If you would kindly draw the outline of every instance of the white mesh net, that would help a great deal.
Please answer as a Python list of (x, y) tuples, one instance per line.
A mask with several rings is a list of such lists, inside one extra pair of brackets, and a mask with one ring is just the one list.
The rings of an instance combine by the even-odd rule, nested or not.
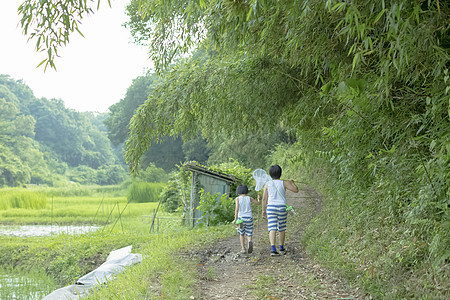
[(253, 173), (253, 178), (254, 178), (256, 182), (255, 186), (255, 190), (257, 191), (261, 190), (264, 186), (266, 182), (267, 182), (272, 179), (271, 178), (266, 172), (265, 170), (261, 169), (256, 169)]

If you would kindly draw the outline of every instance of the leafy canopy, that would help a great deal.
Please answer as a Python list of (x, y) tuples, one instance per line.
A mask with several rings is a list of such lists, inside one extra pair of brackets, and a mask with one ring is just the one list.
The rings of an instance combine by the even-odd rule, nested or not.
[[(59, 48), (69, 43), (70, 35), (75, 31), (83, 36), (82, 32), (78, 29), (82, 19), (89, 15), (94, 13), (92, 6), (92, 1), (84, 0), (26, 0), (18, 7), (18, 11), (21, 16), (20, 24), (23, 30), (24, 34), (29, 36), (29, 40), (36, 40), (36, 52), (44, 52), (47, 57), (40, 62), (39, 66), (44, 65), (45, 69), (49, 66), (56, 69), (54, 60), (58, 55)], [(101, 0), (97, 0), (97, 10), (100, 6)], [(111, 1), (107, 0), (110, 7)]]

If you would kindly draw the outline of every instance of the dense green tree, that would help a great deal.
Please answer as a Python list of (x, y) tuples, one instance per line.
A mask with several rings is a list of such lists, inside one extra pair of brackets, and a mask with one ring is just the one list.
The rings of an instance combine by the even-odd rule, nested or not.
[(138, 107), (146, 101), (153, 88), (157, 82), (157, 77), (154, 73), (149, 75), (137, 77), (133, 80), (131, 85), (127, 90), (125, 97), (118, 102), (109, 107), (109, 113), (104, 122), (108, 130), (108, 137), (115, 146), (122, 143), (127, 139), (129, 128), (128, 124)]
[[(16, 80), (12, 79), (9, 75), (0, 74), (0, 98), (5, 98), (9, 102), (14, 102), (17, 104), (20, 111), (25, 114), (30, 114), (26, 106), (32, 101), (34, 101), (35, 97), (31, 89), (21, 80)], [(10, 96), (3, 94), (3, 91), (7, 91)]]
[(59, 158), (70, 166), (86, 165), (94, 168), (98, 168), (103, 165), (115, 164), (115, 159), (110, 143), (103, 133), (93, 126), (90, 121), (91, 115), (82, 113), (66, 108), (62, 100), (40, 98), (30, 103), (29, 108), (31, 114), (36, 120), (36, 140), (43, 144), (48, 146)]
[[(15, 186), (27, 183), (31, 178), (31, 167), (30, 162), (37, 162), (30, 156), (37, 151), (33, 146), (32, 141), (34, 121), (33, 117), (27, 117), (19, 115), (19, 111), (15, 103), (11, 102), (7, 102), (4, 98), (0, 98), (0, 181), (0, 185)], [(27, 156), (23, 157), (25, 153)]]
[[(129, 122), (138, 108), (147, 100), (158, 80), (156, 74), (151, 74), (144, 76), (140, 76), (133, 80), (132, 84), (127, 90), (125, 97), (117, 103), (113, 105), (109, 108), (110, 112), (104, 122), (108, 130), (108, 135), (113, 144), (122, 146), (128, 137), (129, 127)], [(183, 142), (181, 138), (162, 136), (158, 138), (158, 143), (146, 151), (142, 161), (144, 170), (153, 163), (167, 171), (170, 171), (176, 167), (174, 166), (184, 160), (184, 156), (182, 146)]]
[(246, 166), (254, 169), (265, 168), (267, 164), (266, 159), (275, 149), (276, 145), (280, 143), (286, 143), (291, 144), (295, 142), (295, 138), (291, 137), (282, 130), (276, 130), (265, 133), (249, 134), (241, 137), (237, 137), (232, 139), (228, 138), (216, 138), (210, 145), (212, 151), (208, 161), (209, 164), (218, 164), (228, 160), (231, 158), (236, 160)]
[[(141, 8), (153, 28), (148, 37), (153, 56), (162, 70), (174, 55), (189, 50), (190, 42), (201, 39), (202, 45), (219, 51), (206, 62), (191, 58), (172, 67), (132, 119), (127, 157), (131, 170), (135, 170), (144, 151), (161, 132), (190, 136), (199, 131), (207, 138), (213, 139), (223, 135), (234, 141), (263, 131), (272, 133), (279, 127), (296, 133), (303, 157), (319, 170), (326, 170), (329, 177), (320, 181), (337, 194), (341, 217), (357, 234), (370, 236), (363, 225), (370, 225), (371, 230), (402, 226), (402, 234), (394, 234), (385, 248), (392, 248), (402, 259), (401, 270), (428, 268), (430, 278), (446, 278), (444, 264), (450, 258), (447, 249), (450, 238), (441, 233), (448, 231), (450, 184), (450, 120), (449, 106), (450, 76), (448, 68), (449, 54), (449, 3), (438, 1), (371, 1), (367, 0), (345, 1), (210, 1), (166, 2), (156, 1), (141, 1)], [(397, 246), (412, 240), (424, 241), (421, 250), (404, 250)], [(392, 269), (390, 262), (383, 261), (384, 252), (374, 246), (371, 250), (378, 251), (373, 263)], [(174, 34), (182, 36), (183, 40), (171, 43)], [(352, 195), (341, 200), (338, 195)]]
[(172, 171), (177, 165), (184, 161), (184, 155), (182, 147), (183, 143), (182, 139), (179, 137), (164, 136), (160, 138), (157, 143), (156, 143), (144, 153), (141, 160), (142, 168), (144, 169), (152, 164), (152, 163), (168, 172)]
[(96, 177), (94, 183), (101, 185), (116, 185), (121, 183), (127, 179), (127, 173), (122, 165), (110, 165), (108, 166), (102, 167), (96, 171)]
[(184, 141), (182, 148), (185, 158), (184, 156), (185, 161), (196, 161), (200, 163), (205, 165), (208, 160), (211, 153), (211, 149), (209, 147), (207, 142), (203, 137), (198, 136), (192, 139)]
[(145, 168), (145, 170), (140, 171), (136, 179), (139, 180), (147, 182), (167, 182), (168, 178), (168, 174), (162, 168), (158, 168), (155, 164), (151, 163)]
[(21, 86), (23, 83), (16, 84), (9, 76), (1, 75), (0, 78), (0, 141), (2, 148), (0, 152), (1, 158), (2, 179), (0, 185), (14, 186), (27, 183), (42, 184), (51, 184), (53, 179), (51, 171), (44, 158), (43, 154), (39, 149), (39, 145), (34, 139), (35, 120), (32, 116), (22, 113), (19, 108), (22, 106), (21, 100), (26, 96), (26, 100), (30, 100), (31, 93), (28, 88)]
[(85, 165), (80, 165), (74, 168), (73, 168), (68, 172), (68, 176), (71, 181), (76, 182), (82, 184), (91, 184), (96, 182), (97, 178), (96, 170)]

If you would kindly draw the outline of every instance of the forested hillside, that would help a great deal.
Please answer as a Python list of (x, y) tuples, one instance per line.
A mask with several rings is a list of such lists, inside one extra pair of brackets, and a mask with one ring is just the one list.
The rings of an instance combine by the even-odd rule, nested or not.
[(26, 184), (36, 184), (59, 185), (66, 184), (71, 181), (83, 184), (116, 184), (122, 182), (127, 176), (127, 172), (119, 157), (115, 154), (101, 122), (102, 116), (97, 116), (92, 113), (82, 113), (66, 108), (62, 100), (41, 98), (36, 98), (30, 88), (20, 80), (16, 81), (7, 75), (0, 75), (0, 138), (1, 142), (0, 181), (0, 186), (16, 186)]

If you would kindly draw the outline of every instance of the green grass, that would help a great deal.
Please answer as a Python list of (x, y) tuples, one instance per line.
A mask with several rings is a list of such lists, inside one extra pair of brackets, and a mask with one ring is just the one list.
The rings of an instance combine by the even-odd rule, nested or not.
[(185, 299), (196, 293), (193, 288), (197, 272), (197, 261), (186, 259), (182, 253), (186, 249), (197, 248), (216, 240), (234, 233), (234, 229), (229, 226), (223, 226), (156, 234), (125, 232), (104, 233), (100, 232), (74, 236), (64, 235), (31, 238), (5, 237), (0, 238), (0, 261), (5, 269), (20, 270), (23, 274), (44, 268), (47, 275), (54, 279), (58, 286), (62, 286), (73, 283), (76, 279), (91, 271), (104, 262), (110, 251), (133, 244), (132, 253), (142, 253), (145, 258), (143, 262), (128, 269), (106, 287), (99, 289), (90, 299), (112, 299), (117, 296), (121, 299), (152, 299), (158, 297), (165, 299)]
[(16, 224), (20, 225), (29, 224), (102, 224), (116, 220), (120, 213), (122, 221), (129, 220), (142, 215), (152, 215), (154, 209), (156, 209), (158, 203), (131, 203), (127, 205), (127, 200), (125, 196), (119, 197), (85, 196), (58, 197), (54, 196), (47, 200), (46, 206), (38, 209), (15, 208), (4, 210), (0, 210), (0, 224)]
[(277, 281), (275, 277), (266, 275), (258, 275), (254, 285), (248, 286), (248, 288), (252, 290), (252, 295), (257, 299), (269, 299), (267, 298), (274, 295), (274, 286)]

